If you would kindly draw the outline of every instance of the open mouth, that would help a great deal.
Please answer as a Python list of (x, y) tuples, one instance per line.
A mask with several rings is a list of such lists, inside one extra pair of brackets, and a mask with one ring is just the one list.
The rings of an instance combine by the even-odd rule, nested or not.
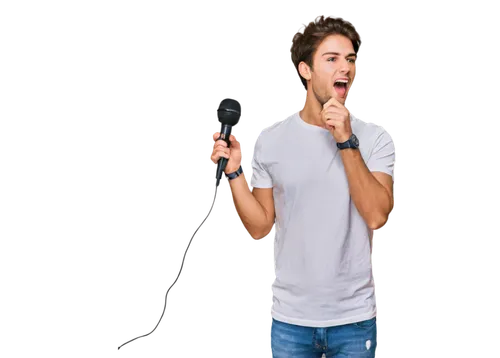
[(344, 98), (346, 94), (348, 85), (348, 80), (344, 79), (339, 79), (335, 81), (334, 86), (334, 87), (336, 91), (340, 97)]

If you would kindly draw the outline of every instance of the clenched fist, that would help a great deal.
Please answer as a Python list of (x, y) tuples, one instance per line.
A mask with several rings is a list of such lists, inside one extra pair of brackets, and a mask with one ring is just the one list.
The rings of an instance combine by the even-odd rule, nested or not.
[(324, 128), (329, 130), (332, 135), (335, 139), (337, 143), (342, 143), (348, 140), (352, 134), (352, 129), (350, 119), (350, 113), (345, 106), (336, 99), (335, 96), (334, 89), (330, 100), (325, 103), (321, 112), (321, 118), (324, 124)]
[(217, 132), (212, 136), (215, 142), (211, 156), (211, 160), (216, 164), (217, 164), (220, 158), (223, 157), (228, 159), (228, 162), (225, 168), (224, 172), (227, 174), (237, 171), (241, 165), (241, 161), (242, 157), (240, 144), (233, 135), (230, 135), (230, 146), (228, 149), (227, 143), (223, 140), (219, 138), (221, 133)]

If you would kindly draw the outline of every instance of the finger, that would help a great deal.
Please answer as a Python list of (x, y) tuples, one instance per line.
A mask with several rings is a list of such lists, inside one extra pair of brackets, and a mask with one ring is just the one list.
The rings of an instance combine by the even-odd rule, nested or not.
[(321, 118), (323, 122), (327, 122), (329, 120), (333, 120), (342, 122), (342, 120), (343, 116), (341, 114), (333, 112), (326, 112), (321, 115)]
[[(213, 134), (214, 141), (215, 140), (217, 140), (220, 136), (220, 132), (217, 132)], [(230, 135), (230, 140), (234, 140), (236, 139), (234, 135)]]
[(224, 140), (220, 139), (221, 140), (216, 140), (216, 142), (214, 144), (214, 149), (216, 146), (220, 146), (227, 147), (227, 143)]
[[(218, 132), (216, 132), (213, 136), (214, 141), (216, 141), (220, 140), (227, 144), (225, 140), (220, 137), (220, 133)], [(229, 139), (230, 143), (231, 141), (235, 141), (237, 139), (232, 135), (230, 135)]]
[(338, 107), (338, 106), (340, 103), (336, 100), (334, 96), (332, 96), (323, 106), (323, 110), (327, 109), (329, 107), (333, 106)]
[(322, 113), (322, 117), (325, 118), (340, 118), (338, 119), (344, 118), (345, 115), (342, 109), (339, 109), (341, 108), (331, 106), (323, 111)]
[(211, 160), (215, 163), (217, 163), (221, 157), (223, 157), (229, 159), (230, 155), (227, 153), (220, 151), (214, 151), (214, 152), (211, 157)]
[(338, 120), (332, 119), (325, 121), (325, 124), (336, 128), (342, 128), (344, 127), (343, 122)]
[(210, 139), (212, 142), (212, 143), (216, 141), (220, 136), (220, 132), (216, 131), (211, 133), (210, 134)]
[(222, 154), (220, 151), (218, 151), (214, 150), (211, 156), (211, 160), (215, 163), (217, 163), (219, 160)]
[(229, 148), (221, 147), (217, 147), (216, 149), (215, 147), (213, 151), (214, 153), (219, 152), (223, 152), (228, 154), (230, 153), (230, 149)]
[(331, 106), (339, 107), (340, 108), (344, 107), (335, 97), (335, 89), (332, 88), (331, 98), (323, 105), (323, 109), (327, 108)]
[(231, 135), (230, 141), (231, 147), (235, 149), (240, 149), (240, 144), (233, 135), (232, 137)]

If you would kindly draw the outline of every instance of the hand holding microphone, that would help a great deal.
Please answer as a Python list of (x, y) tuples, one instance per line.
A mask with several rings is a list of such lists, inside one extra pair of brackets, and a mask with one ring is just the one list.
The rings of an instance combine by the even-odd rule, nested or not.
[(224, 173), (228, 174), (236, 171), (240, 166), (242, 157), (240, 144), (233, 135), (230, 135), (230, 148), (224, 140), (220, 139), (220, 133), (216, 132), (213, 136), (215, 143), (213, 147), (213, 151), (211, 156), (211, 160), (216, 164), (217, 164), (220, 158), (224, 158), (229, 159), (224, 170)]
[[(211, 157), (212, 161), (218, 162), (216, 174), (216, 186), (218, 186), (223, 172), (229, 174), (239, 169), (241, 161), (241, 150), (239, 144), (231, 134), (232, 127), (238, 123), (241, 112), (241, 106), (236, 100), (230, 99), (224, 99), (220, 104), (217, 112), (219, 121), (222, 125), (221, 126), (220, 136), (216, 137), (218, 133), (214, 134), (214, 139), (215, 141), (213, 153)], [(237, 145), (234, 150), (229, 148), (233, 144)], [(224, 144), (218, 142), (220, 139)]]

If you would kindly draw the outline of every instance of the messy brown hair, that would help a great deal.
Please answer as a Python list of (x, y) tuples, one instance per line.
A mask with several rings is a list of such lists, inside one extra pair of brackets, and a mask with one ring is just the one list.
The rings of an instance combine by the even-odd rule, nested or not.
[(335, 18), (320, 16), (310, 23), (305, 28), (303, 33), (299, 32), (294, 35), (291, 50), (290, 48), (292, 61), (304, 86), (307, 91), (307, 81), (301, 76), (298, 68), (300, 62), (304, 61), (308, 66), (312, 68), (312, 59), (317, 48), (327, 36), (338, 34), (347, 37), (352, 43), (356, 55), (361, 44), (361, 40), (359, 35), (351, 23), (340, 18)]

